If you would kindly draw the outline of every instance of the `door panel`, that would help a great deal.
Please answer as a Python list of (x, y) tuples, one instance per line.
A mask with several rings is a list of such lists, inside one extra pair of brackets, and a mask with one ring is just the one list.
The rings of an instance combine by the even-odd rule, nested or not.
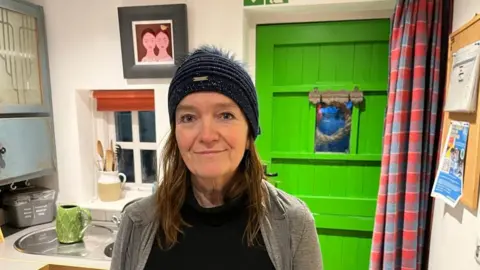
[(350, 161), (304, 161), (280, 159), (273, 159), (272, 164), (272, 171), (278, 172), (278, 187), (304, 200), (316, 217), (317, 228), (358, 230), (363, 231), (371, 231), (373, 227), (373, 215), (375, 211), (378, 186), (379, 167), (378, 162)]
[(383, 124), (385, 112), (385, 107), (387, 103), (387, 97), (386, 93), (376, 92), (366, 92), (365, 103), (360, 106), (359, 111), (358, 141), (358, 147), (357, 154), (380, 154), (382, 151), (382, 144), (381, 144), (383, 133)]
[[(368, 269), (368, 265), (380, 173), (384, 114), (387, 100), (389, 20), (367, 20), (362, 21), (332, 22), (257, 26), (257, 51), (256, 84), (259, 97), (261, 133), (256, 142), (263, 162), (268, 165), (269, 171), (278, 173), (274, 180), (279, 188), (305, 201), (314, 215), (326, 269)], [(349, 153), (323, 153), (315, 152), (316, 107), (308, 102), (308, 93), (316, 87), (320, 90), (352, 90), (357, 86), (364, 94), (364, 102), (352, 109)]]

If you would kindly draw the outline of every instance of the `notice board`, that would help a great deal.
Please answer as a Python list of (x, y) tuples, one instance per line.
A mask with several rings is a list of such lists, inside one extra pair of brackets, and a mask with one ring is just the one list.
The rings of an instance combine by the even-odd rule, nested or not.
[[(478, 206), (480, 177), (480, 105), (477, 98), (477, 107), (475, 113), (448, 112), (444, 112), (442, 122), (442, 138), (440, 152), (444, 149), (446, 139), (449, 127), (451, 121), (462, 121), (470, 123), (469, 133), (468, 138), (464, 172), (463, 193), (460, 202), (471, 210), (477, 210)], [(475, 17), (450, 35), (449, 42), (449, 48), (446, 81), (446, 95), (448, 95), (448, 88), (450, 84), (450, 74), (452, 70), (452, 66), (453, 54), (462, 48), (468, 45), (480, 40), (480, 15), (476, 15)]]

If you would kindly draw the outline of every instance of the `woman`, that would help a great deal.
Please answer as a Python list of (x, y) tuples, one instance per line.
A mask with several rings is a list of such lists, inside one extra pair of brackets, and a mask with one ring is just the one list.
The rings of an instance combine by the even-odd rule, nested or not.
[(152, 29), (148, 28), (141, 33), (142, 43), (146, 51), (145, 55), (141, 60), (141, 62), (152, 62), (156, 61), (156, 56), (154, 50), (156, 46), (156, 38), (155, 33)]
[(198, 269), (213, 270), (240, 269), (315, 270), (322, 269), (321, 252), (312, 214), (302, 201), (275, 188), (265, 180), (261, 163), (253, 142), (259, 133), (258, 108), (256, 93), (252, 80), (242, 66), (226, 53), (212, 47), (202, 47), (189, 55), (179, 67), (172, 80), (168, 95), (168, 108), (171, 125), (171, 133), (163, 150), (163, 178), (155, 194), (132, 204), (126, 208), (114, 247), (111, 269), (168, 269)]
[(171, 51), (170, 45), (171, 46), (168, 29), (168, 26), (166, 26), (162, 25), (161, 29), (157, 32), (155, 39), (156, 45), (158, 49), (159, 50), (157, 55), (156, 56), (156, 60), (159, 62), (165, 62), (172, 61), (173, 59), (169, 50)]

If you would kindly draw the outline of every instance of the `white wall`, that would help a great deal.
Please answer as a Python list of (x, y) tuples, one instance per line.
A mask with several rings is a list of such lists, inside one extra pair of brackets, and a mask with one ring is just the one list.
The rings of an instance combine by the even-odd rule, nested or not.
[[(429, 269), (434, 270), (449, 270), (453, 269), (466, 270), (480, 269), (480, 265), (476, 261), (474, 256), (477, 238), (480, 234), (480, 225), (479, 212), (472, 212), (460, 205), (455, 208), (448, 207), (441, 200), (436, 200), (434, 206), (434, 212), (433, 223), (430, 247)], [(453, 31), (457, 30), (461, 26), (474, 17), (475, 13), (480, 13), (480, 1), (476, 0), (454, 0), (453, 21)]]
[[(117, 11), (118, 6), (148, 5), (176, 3), (187, 3), (188, 7), (189, 46), (191, 49), (205, 43), (214, 44), (233, 51), (240, 60), (249, 61), (250, 70), (253, 74), (255, 63), (255, 23), (314, 21), (390, 17), (391, 10), (385, 11), (385, 2), (390, 8), (395, 0), (343, 0), (342, 2), (353, 2), (352, 10), (348, 10), (349, 4), (335, 5), (333, 9), (327, 9), (335, 15), (327, 15), (323, 10), (330, 5), (331, 0), (316, 0), (311, 2), (324, 3), (313, 13), (308, 9), (299, 9), (299, 13), (289, 12), (276, 12), (270, 7), (262, 8), (262, 12), (252, 12), (246, 17), (242, 0), (102, 0), (30, 0), (44, 7), (46, 21), (49, 58), (58, 164), (58, 176), (59, 202), (81, 203), (90, 200), (94, 194), (93, 156), (95, 138), (93, 136), (92, 105), (89, 101), (88, 91), (92, 89), (114, 89), (151, 88), (155, 89), (155, 100), (157, 115), (157, 137), (162, 138), (168, 128), (166, 101), (169, 80), (159, 79), (149, 79), (127, 80), (123, 79)], [(367, 3), (368, 11), (360, 5), (362, 1)], [(305, 7), (301, 0), (297, 4)]]
[[(189, 47), (193, 48), (205, 43), (214, 44), (232, 50), (239, 58), (243, 59), (243, 33), (243, 16), (243, 1), (205, 0), (200, 1), (164, 0), (157, 1), (141, 0), (108, 0), (104, 1), (86, 0), (69, 1), (59, 0), (31, 1), (43, 5), (45, 11), (55, 127), (56, 146), (57, 146), (59, 202), (81, 202), (91, 200), (94, 191), (92, 166), (94, 139), (92, 135), (93, 127), (87, 93), (93, 89), (110, 89), (153, 88), (156, 92), (156, 103), (158, 136), (162, 137), (168, 129), (168, 118), (164, 117), (166, 113), (166, 96), (169, 80), (161, 79), (150, 79), (128, 80), (123, 79), (120, 42), (117, 12), (117, 7), (124, 6), (182, 3), (188, 3)], [(212, 16), (212, 8), (222, 11)]]

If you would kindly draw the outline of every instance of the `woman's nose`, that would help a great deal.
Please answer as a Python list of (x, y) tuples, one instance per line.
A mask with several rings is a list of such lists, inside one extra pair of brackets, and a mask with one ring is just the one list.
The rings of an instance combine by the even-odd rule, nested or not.
[(213, 121), (204, 121), (201, 126), (200, 137), (201, 141), (205, 143), (209, 143), (212, 142), (217, 141), (219, 136), (218, 133), (217, 129), (216, 129), (214, 124)]

